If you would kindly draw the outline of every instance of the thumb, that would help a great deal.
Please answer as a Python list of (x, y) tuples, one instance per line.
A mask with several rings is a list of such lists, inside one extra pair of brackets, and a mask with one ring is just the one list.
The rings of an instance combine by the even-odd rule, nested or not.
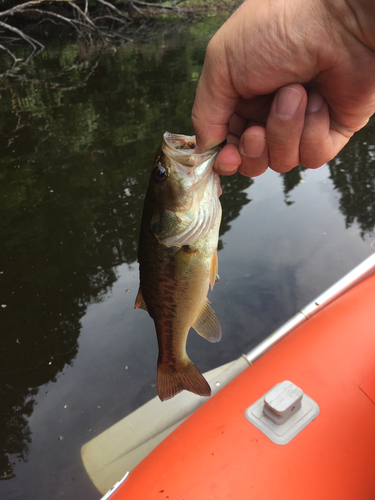
[(192, 112), (192, 123), (195, 131), (197, 147), (205, 151), (221, 143), (227, 138), (228, 134), (229, 122), (232, 117), (239, 99), (239, 95), (233, 87), (229, 73), (225, 51), (222, 46), (218, 45), (213, 38), (208, 46), (203, 70), (198, 85)]

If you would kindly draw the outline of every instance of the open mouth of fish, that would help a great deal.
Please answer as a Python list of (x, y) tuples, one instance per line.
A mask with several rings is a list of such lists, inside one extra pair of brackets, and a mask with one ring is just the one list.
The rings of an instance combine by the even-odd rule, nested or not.
[(165, 132), (163, 136), (162, 148), (165, 155), (170, 159), (173, 172), (179, 174), (190, 176), (194, 169), (194, 179), (205, 178), (205, 174), (211, 170), (214, 162), (214, 158), (224, 145), (225, 142), (201, 154), (195, 154), (194, 152), (196, 144), (195, 136), (190, 136), (168, 133), (170, 132)]

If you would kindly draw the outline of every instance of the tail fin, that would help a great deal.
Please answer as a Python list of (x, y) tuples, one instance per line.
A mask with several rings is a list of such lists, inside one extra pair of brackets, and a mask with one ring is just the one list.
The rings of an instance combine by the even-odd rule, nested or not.
[(158, 393), (160, 400), (164, 401), (173, 397), (183, 390), (187, 390), (201, 396), (211, 396), (211, 389), (207, 381), (192, 362), (189, 358), (186, 364), (174, 367), (164, 364), (158, 361), (158, 378), (157, 376)]

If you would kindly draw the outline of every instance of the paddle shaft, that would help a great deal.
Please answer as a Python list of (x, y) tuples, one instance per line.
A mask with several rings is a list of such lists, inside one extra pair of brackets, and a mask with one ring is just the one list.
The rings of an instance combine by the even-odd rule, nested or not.
[(372, 254), (360, 264), (324, 292), (303, 308), (299, 312), (273, 333), (246, 354), (243, 355), (248, 361), (250, 365), (296, 328), (314, 315), (371, 273), (375, 268), (375, 254)]

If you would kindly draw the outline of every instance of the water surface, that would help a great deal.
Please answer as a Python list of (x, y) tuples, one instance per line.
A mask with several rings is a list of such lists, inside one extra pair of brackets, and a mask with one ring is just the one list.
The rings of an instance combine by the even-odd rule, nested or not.
[[(133, 308), (138, 288), (137, 243), (143, 198), (153, 157), (164, 131), (191, 134), (190, 114), (196, 82), (202, 67), (205, 47), (217, 22), (210, 20), (169, 31), (155, 31), (155, 35), (107, 52), (80, 44), (50, 44), (21, 74), (0, 80), (0, 338), (0, 495), (3, 500), (34, 498), (39, 500), (101, 498), (89, 480), (79, 457), (82, 445), (156, 395), (157, 342), (152, 321), (145, 312)], [(374, 120), (331, 163), (314, 172), (299, 168), (283, 176), (270, 171), (257, 179), (248, 179), (238, 175), (223, 179), (223, 220), (219, 245), (219, 271), (221, 280), (209, 297), (224, 329), (222, 342), (212, 345), (191, 331), (187, 352), (202, 372), (239, 357), (371, 253), (375, 220)]]

